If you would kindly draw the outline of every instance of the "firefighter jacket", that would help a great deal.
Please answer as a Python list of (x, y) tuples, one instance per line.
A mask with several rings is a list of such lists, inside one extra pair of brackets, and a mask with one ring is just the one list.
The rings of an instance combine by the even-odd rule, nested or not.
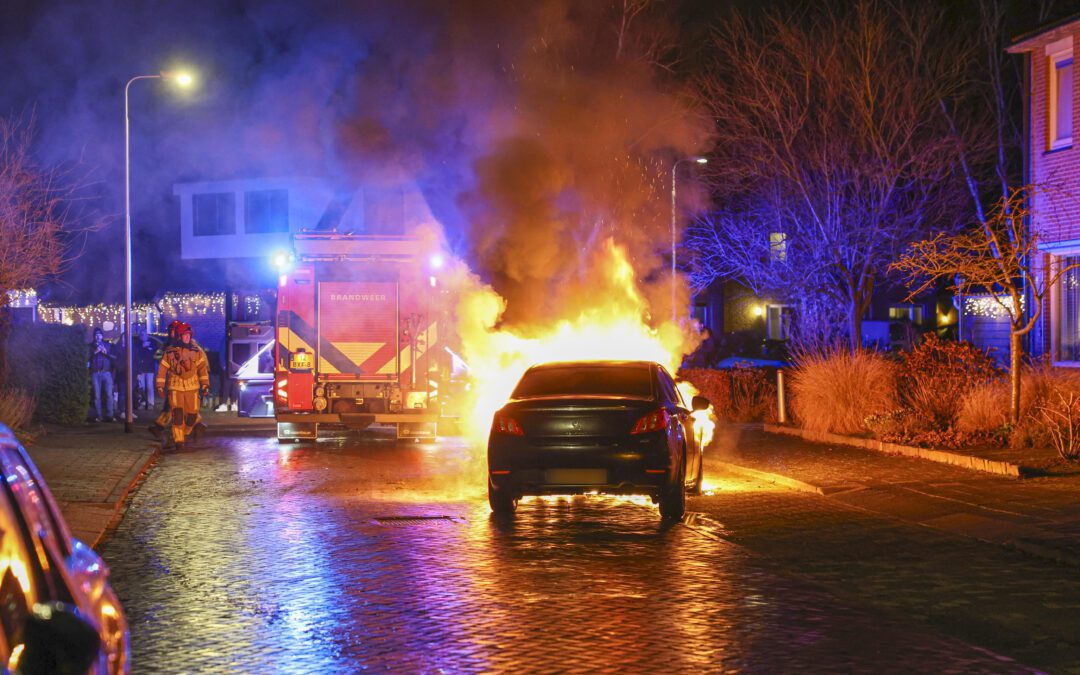
[(209, 387), (209, 370), (207, 357), (200, 347), (194, 344), (186, 345), (180, 344), (168, 347), (164, 352), (158, 367), (155, 383), (157, 389), (167, 389), (173, 392), (197, 391), (202, 387)]

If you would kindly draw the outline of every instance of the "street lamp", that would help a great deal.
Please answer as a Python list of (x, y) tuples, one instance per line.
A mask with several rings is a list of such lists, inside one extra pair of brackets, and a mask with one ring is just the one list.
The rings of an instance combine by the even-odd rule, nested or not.
[(675, 324), (677, 320), (676, 305), (676, 171), (679, 164), (686, 162), (693, 162), (699, 164), (705, 164), (709, 161), (704, 156), (692, 156), (676, 160), (672, 167), (671, 188), (671, 305), (672, 323)]
[(124, 321), (126, 360), (126, 374), (125, 389), (126, 395), (125, 432), (133, 432), (133, 371), (132, 304), (132, 235), (130, 205), (130, 137), (129, 110), (129, 88), (135, 81), (145, 79), (161, 79), (172, 82), (181, 87), (189, 87), (194, 81), (189, 73), (163, 71), (156, 75), (143, 75), (132, 77), (126, 84), (124, 90), (124, 155), (125, 171), (125, 310)]

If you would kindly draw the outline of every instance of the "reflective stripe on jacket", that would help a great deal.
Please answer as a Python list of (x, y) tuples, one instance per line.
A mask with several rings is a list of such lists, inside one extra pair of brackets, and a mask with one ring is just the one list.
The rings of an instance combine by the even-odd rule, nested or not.
[(179, 392), (188, 391), (196, 391), (203, 386), (209, 386), (209, 370), (207, 357), (199, 347), (178, 345), (166, 349), (159, 364), (155, 381), (155, 388)]

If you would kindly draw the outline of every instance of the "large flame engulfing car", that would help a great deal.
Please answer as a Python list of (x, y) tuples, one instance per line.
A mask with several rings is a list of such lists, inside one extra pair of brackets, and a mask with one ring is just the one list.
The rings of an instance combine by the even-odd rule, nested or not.
[[(703, 477), (703, 457), (690, 413), (671, 376), (660, 364), (644, 361), (581, 361), (544, 364), (529, 368), (515, 388), (508, 403), (494, 414), (488, 444), (488, 492), (491, 509), (498, 515), (513, 513), (517, 500), (526, 495), (597, 493), (647, 495), (657, 501), (664, 519), (681, 519), (685, 512), (685, 495), (701, 493)], [(693, 398), (694, 410), (706, 410), (710, 403), (702, 397)]]
[[(478, 284), (463, 290), (456, 312), (464, 359), (470, 370), (471, 387), (468, 411), (463, 415), (464, 429), (475, 448), (486, 447), (494, 413), (503, 406), (526, 370), (536, 364), (566, 361), (609, 360), (646, 361), (661, 365), (669, 373), (676, 373), (683, 354), (689, 352), (699, 338), (691, 328), (666, 322), (651, 324), (648, 304), (637, 286), (636, 275), (625, 248), (608, 238), (598, 249), (592, 265), (596, 271), (592, 291), (574, 307), (541, 327), (532, 326), (525, 330), (502, 327), (499, 322), (507, 303), (489, 287)], [(700, 449), (709, 447), (715, 428), (715, 416), (710, 408), (691, 411), (693, 434)], [(691, 401), (698, 392), (690, 383), (679, 381), (676, 385), (683, 401)]]

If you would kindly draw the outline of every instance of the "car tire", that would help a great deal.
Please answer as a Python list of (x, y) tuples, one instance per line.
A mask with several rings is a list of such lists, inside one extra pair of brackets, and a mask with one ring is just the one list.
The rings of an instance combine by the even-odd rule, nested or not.
[(493, 513), (498, 516), (508, 516), (513, 514), (516, 508), (517, 500), (510, 494), (504, 491), (497, 491), (489, 482), (488, 491), (489, 504)]
[(686, 499), (685, 476), (685, 463), (684, 463), (677, 479), (663, 489), (659, 502), (659, 508), (662, 519), (666, 521), (680, 521), (685, 514)]

